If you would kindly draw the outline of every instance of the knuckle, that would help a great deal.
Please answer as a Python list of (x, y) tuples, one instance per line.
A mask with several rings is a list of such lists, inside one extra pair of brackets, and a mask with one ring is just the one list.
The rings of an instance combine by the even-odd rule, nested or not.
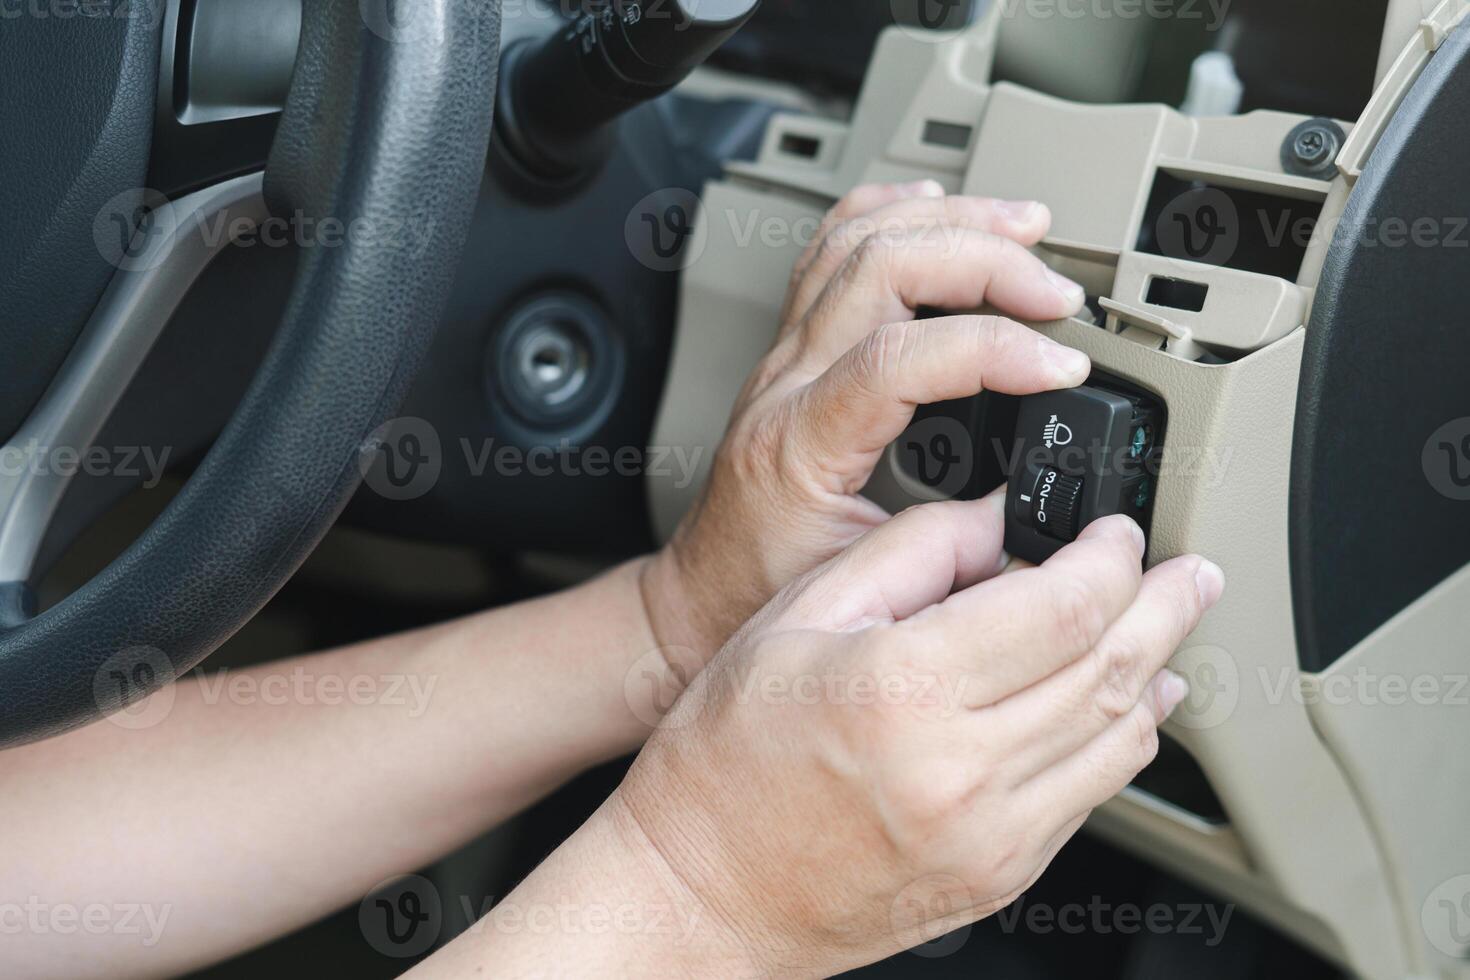
[(1029, 850), (1020, 839), (1007, 835), (995, 839), (977, 855), (975, 865), (969, 870), (974, 880), (985, 882), (987, 890), (997, 894), (1009, 894), (1020, 890), (1030, 875)]
[(1135, 737), (1135, 755), (1132, 761), (1135, 772), (1147, 766), (1156, 759), (1159, 749), (1159, 733), (1151, 715), (1146, 709), (1141, 706), (1131, 714)]
[(989, 345), (1007, 345), (1014, 344), (1021, 334), (1016, 328), (1015, 322), (997, 315), (988, 314), (974, 316), (967, 319), (971, 329), (978, 340)]
[(1155, 658), (1161, 666), (1167, 656), (1171, 655), (1192, 631), (1198, 620), (1198, 615), (1192, 607), (1193, 597), (1185, 595), (1182, 589), (1177, 602), (1171, 603), (1161, 618), (1164, 620), (1158, 626), (1158, 654)]
[(943, 218), (936, 218), (932, 220), (918, 219), (911, 219), (893, 227), (891, 233), (893, 242), (896, 247), (906, 250), (912, 250), (932, 247), (938, 239), (942, 238), (943, 233), (952, 230), (951, 224)]
[(770, 415), (764, 414), (743, 421), (732, 431), (728, 444), (729, 451), (720, 455), (732, 471), (732, 475), (743, 485), (766, 485), (771, 478), (783, 472), (787, 445), (790, 441), (783, 425)]
[(1107, 626), (1100, 590), (1083, 579), (1072, 576), (1058, 576), (1051, 587), (1049, 602), (1049, 611), (1057, 642), (1069, 650), (1084, 651), (1092, 649)]
[(970, 788), (959, 767), (952, 764), (927, 761), (917, 764), (910, 760), (897, 760), (883, 767), (880, 775), (890, 811), (895, 817), (895, 836), (901, 841), (917, 843), (928, 839), (963, 812)]
[(1013, 239), (989, 231), (979, 233), (994, 262), (998, 264), (1019, 264), (1028, 265), (1041, 262), (1029, 250)]
[[(1035, 342), (1026, 337), (1029, 331), (1014, 321), (995, 315), (985, 315), (972, 318), (969, 325), (974, 344), (983, 361), (1016, 361), (1031, 357)], [(1033, 344), (1030, 349), (1022, 349), (1027, 342)]]
[(1094, 691), (1095, 704), (1107, 721), (1116, 721), (1124, 717), (1134, 709), (1138, 702), (1135, 683), (1139, 658), (1126, 642), (1114, 641), (1094, 654), (1094, 663), (1097, 676)]
[(792, 338), (787, 337), (778, 340), (758, 362), (742, 389), (737, 401), (737, 411), (742, 411), (750, 407), (760, 394), (770, 389), (775, 382), (788, 372), (790, 363), (793, 358), (796, 344)]
[[(874, 277), (883, 273), (892, 259), (895, 250), (893, 244), (883, 236), (874, 234), (865, 236), (853, 244), (851, 261), (854, 274), (860, 277)], [(849, 234), (853, 234), (850, 228)]]
[[(789, 422), (785, 424), (770, 425), (765, 428), (762, 451), (766, 462), (766, 469), (776, 480), (779, 487), (789, 487), (804, 480), (814, 472), (812, 460), (821, 455), (820, 447), (809, 443), (815, 440), (801, 437), (802, 426)], [(789, 415), (795, 410), (786, 406), (781, 415)]]
[(1174, 586), (1175, 592), (1175, 601), (1170, 605), (1175, 619), (1171, 624), (1174, 629), (1172, 635), (1175, 642), (1181, 642), (1198, 624), (1203, 614), (1203, 609), (1198, 588), (1193, 573), (1177, 576)]
[(856, 185), (844, 195), (828, 212), (829, 217), (838, 217), (856, 212), (862, 209), (866, 203), (885, 192), (885, 185), (873, 182)]
[(787, 292), (788, 296), (793, 295), (801, 289), (814, 264), (813, 260), (809, 258), (800, 259), (794, 264), (788, 279)]
[(861, 245), (861, 240), (854, 241), (854, 224), (850, 221), (833, 220), (829, 225), (821, 242), (817, 249), (810, 267), (820, 269), (833, 267), (841, 262), (847, 255), (851, 245), (855, 249)]
[(951, 522), (951, 516), (956, 509), (953, 501), (940, 501), (910, 506), (896, 515), (888, 522), (894, 529), (895, 533), (894, 537), (899, 540), (929, 540), (946, 536)]
[(1109, 560), (1127, 562), (1131, 565), (1136, 562), (1139, 537), (1141, 532), (1136, 522), (1130, 517), (1118, 513), (1097, 520), (1088, 528), (1096, 535), (1099, 545), (1104, 549)]
[(904, 363), (914, 349), (914, 332), (907, 323), (889, 323), (881, 326), (866, 336), (859, 344), (856, 350), (857, 377), (868, 391), (875, 392), (887, 389), (901, 372)]

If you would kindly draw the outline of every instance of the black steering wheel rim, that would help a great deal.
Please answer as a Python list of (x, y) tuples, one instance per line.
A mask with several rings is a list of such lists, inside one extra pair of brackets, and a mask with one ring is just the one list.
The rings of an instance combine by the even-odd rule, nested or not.
[(376, 430), (393, 415), (433, 334), (452, 283), (482, 175), (491, 126), (499, 40), (500, 0), (415, 0), (413, 30), (396, 30), (373, 0), (304, 0), (302, 32), (292, 84), (265, 174), (264, 196), (274, 216), (420, 224), (412, 251), (349, 237), (335, 247), (302, 248), (293, 290), (273, 345), (232, 419), (181, 492), (148, 530), (92, 581), (37, 617), (24, 616), (16, 584), (7, 589), (0, 645), (0, 748), (58, 734), (135, 702), (193, 667), (248, 621), (299, 567), (344, 508), (362, 477), (361, 457)]

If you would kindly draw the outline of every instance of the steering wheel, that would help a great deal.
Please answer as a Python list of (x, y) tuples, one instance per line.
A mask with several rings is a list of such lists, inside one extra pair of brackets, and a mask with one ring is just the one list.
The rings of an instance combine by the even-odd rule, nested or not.
[[(238, 220), (259, 221), (269, 215), (417, 226), (423, 247), (407, 250), (348, 236), (334, 247), (302, 247), (293, 288), (272, 346), (236, 412), (185, 486), (147, 531), (93, 580), (38, 616), (31, 598), (36, 555), (65, 488), (65, 477), (33, 467), (6, 467), (0, 493), (0, 748), (54, 735), (136, 702), (195, 666), (256, 614), (303, 562), (348, 502), (361, 477), (360, 459), (405, 392), (447, 299), (481, 180), (492, 122), (500, 26), (500, 0), (413, 0), (412, 29), (396, 29), (385, 0), (304, 0), (300, 43), (287, 102), (264, 173), (238, 177), (153, 208), (144, 227), (99, 271), (95, 261), (107, 213), (142, 196), (162, 39), (161, 18), (129, 17), (61, 25), (13, 23), (0, 47), (5, 75), (63, 79), (48, 105), (17, 98), (0, 119), (14, 140), (6, 149), (3, 200), (29, 219), (6, 227), (25, 238), (0, 244), (0, 390), (0, 433), (12, 446), (88, 448), (188, 287), (224, 244), (204, 232)], [(68, 185), (46, 185), (60, 171)]]

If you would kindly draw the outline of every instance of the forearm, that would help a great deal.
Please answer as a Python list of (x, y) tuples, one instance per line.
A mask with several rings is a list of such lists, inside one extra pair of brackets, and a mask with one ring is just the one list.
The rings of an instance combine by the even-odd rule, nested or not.
[[(21, 974), (116, 975), (172, 973), (258, 944), (358, 899), (382, 879), (422, 866), (529, 804), (580, 770), (635, 749), (649, 730), (624, 697), (628, 672), (648, 669), (654, 644), (638, 589), (638, 565), (628, 565), (575, 590), (428, 629), (226, 675), (192, 677), (153, 697), (172, 700), (138, 716), (164, 715), (153, 725), (132, 731), (105, 720), (78, 732), (0, 755), (0, 827), (5, 827), (0, 901), (28, 906), (0, 923), (0, 958)], [(99, 905), (115, 910), (135, 907), (140, 933), (59, 928), (52, 910)]]
[(747, 955), (746, 943), (705, 910), (650, 846), (615, 794), (569, 839), (489, 913), (408, 975), (413, 980), (446, 980), (468, 976), (751, 976), (773, 972)]

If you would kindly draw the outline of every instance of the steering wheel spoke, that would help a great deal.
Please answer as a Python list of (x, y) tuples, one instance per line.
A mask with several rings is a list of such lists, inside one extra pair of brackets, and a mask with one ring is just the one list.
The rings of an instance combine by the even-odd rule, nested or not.
[[(130, 704), (192, 668), (255, 615), (304, 561), (357, 490), (368, 437), (395, 412), (433, 335), (453, 283), (484, 170), (493, 112), (499, 41), (500, 1), (414, 0), (412, 31), (357, 0), (303, 0), (300, 41), (288, 96), (265, 172), (226, 181), (157, 209), (119, 252), (114, 276), (63, 365), (6, 450), (90, 447), (185, 292), (238, 228), (267, 217), (418, 227), (420, 247), (408, 251), (361, 237), (300, 248), (291, 293), (269, 351), (233, 415), (187, 482), (145, 533), (87, 584), (38, 615), (27, 615), (23, 584), (38, 573), (37, 556), (67, 485), (67, 475), (26, 468), (0, 481), (0, 747), (57, 734)], [(106, 233), (106, 208), (70, 217), (100, 249)], [(148, 667), (127, 673), (128, 684), (106, 682), (119, 655)]]
[(0, 587), (17, 588), (31, 584), (37, 556), (76, 467), (51, 465), (59, 451), (78, 459), (86, 454), (182, 299), (211, 261), (230, 243), (226, 229), (237, 232), (256, 225), (267, 216), (260, 172), (222, 182), (153, 208), (116, 258), (119, 268), (71, 352), (34, 411), (0, 451)]

